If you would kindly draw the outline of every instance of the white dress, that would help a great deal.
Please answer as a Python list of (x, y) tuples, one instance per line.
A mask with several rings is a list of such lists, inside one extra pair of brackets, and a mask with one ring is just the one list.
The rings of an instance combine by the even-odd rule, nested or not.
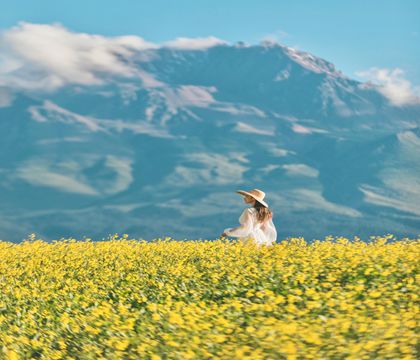
[(277, 232), (273, 222), (271, 218), (264, 223), (259, 222), (257, 218), (257, 210), (252, 207), (244, 210), (239, 218), (240, 226), (236, 228), (226, 228), (224, 231), (228, 236), (237, 237), (244, 242), (252, 241), (258, 245), (265, 245), (269, 246), (273, 245), (276, 241), (277, 236)]

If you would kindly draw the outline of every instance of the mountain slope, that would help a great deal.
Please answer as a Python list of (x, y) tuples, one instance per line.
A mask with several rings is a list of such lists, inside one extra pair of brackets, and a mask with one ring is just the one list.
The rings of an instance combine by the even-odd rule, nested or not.
[(102, 238), (115, 232), (146, 238), (169, 236), (180, 238), (216, 238), (226, 226), (234, 226), (244, 203), (233, 191), (239, 188), (260, 188), (267, 192), (267, 201), (273, 208), (280, 238), (288, 236), (322, 237), (329, 234), (364, 237), (391, 232), (402, 235), (416, 235), (420, 227), (419, 174), (420, 110), (418, 106), (394, 107), (375, 87), (347, 78), (330, 63), (315, 56), (275, 44), (254, 46), (220, 45), (204, 50), (179, 50), (164, 48), (140, 51), (134, 61), (139, 77), (118, 78), (99, 86), (68, 86), (51, 93), (18, 93), (13, 103), (0, 109), (0, 186), (1, 206), (0, 238), (18, 241), (33, 231), (48, 239), (72, 236)]

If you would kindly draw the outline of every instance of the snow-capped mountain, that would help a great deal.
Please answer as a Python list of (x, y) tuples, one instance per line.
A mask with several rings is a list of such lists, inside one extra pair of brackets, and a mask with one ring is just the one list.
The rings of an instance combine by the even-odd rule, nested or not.
[(129, 59), (136, 75), (131, 77), (114, 76), (111, 81), (96, 85), (67, 85), (53, 92), (15, 91), (13, 100), (0, 107), (0, 239), (17, 241), (34, 232), (45, 239), (85, 236), (100, 239), (116, 233), (147, 239), (169, 236), (180, 239), (216, 238), (227, 226), (235, 226), (244, 204), (235, 189), (262, 188), (273, 211), (280, 239), (290, 236), (305, 236), (308, 240), (329, 235), (362, 236), (392, 233), (401, 236), (417, 235), (420, 231), (420, 106), (394, 106), (375, 86), (348, 78), (327, 61), (310, 54), (272, 43), (249, 46), (239, 43), (235, 45), (221, 44), (204, 49), (180, 49), (165, 47), (141, 50)]

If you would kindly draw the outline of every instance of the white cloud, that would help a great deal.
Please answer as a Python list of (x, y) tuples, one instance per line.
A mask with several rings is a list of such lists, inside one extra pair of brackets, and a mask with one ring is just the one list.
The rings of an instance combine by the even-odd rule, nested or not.
[[(228, 43), (213, 36), (202, 38), (187, 38), (183, 37), (160, 44), (151, 43), (138, 36), (124, 36), (108, 37), (100, 35), (73, 32), (58, 23), (48, 24), (37, 24), (25, 22), (21, 22), (15, 26), (0, 32), (0, 88), (15, 89), (29, 91), (53, 91), (68, 84), (79, 85), (99, 85), (109, 81), (114, 77), (125, 77), (141, 81), (143, 87), (162, 87), (164, 84), (139, 67), (138, 63), (150, 61), (154, 55), (152, 50), (165, 47), (183, 50), (204, 50), (217, 45)], [(8, 106), (12, 100), (3, 90), (0, 94), (0, 106)]]
[(401, 68), (390, 69), (373, 67), (366, 71), (361, 71), (354, 73), (358, 76), (367, 80), (377, 86), (379, 91), (390, 100), (391, 103), (397, 106), (413, 104), (420, 104), (420, 86), (415, 86), (408, 80), (404, 76), (404, 72)]
[(0, 86), (29, 90), (54, 90), (67, 84), (94, 85), (103, 83), (107, 76), (120, 76), (146, 78), (148, 74), (140, 74), (131, 62), (132, 58), (139, 50), (151, 49), (159, 47), (136, 36), (130, 36), (108, 37), (72, 32), (59, 24), (36, 24), (21, 22), (16, 27), (0, 32)]
[(304, 164), (286, 164), (281, 167), (287, 171), (287, 175), (296, 176), (297, 176), (318, 177), (319, 173), (320, 172), (316, 169)]
[(193, 38), (179, 37), (174, 40), (169, 41), (164, 43), (163, 46), (171, 48), (189, 50), (203, 50), (219, 45), (227, 44), (227, 42), (221, 39), (211, 36), (203, 38)]
[(268, 173), (272, 172), (272, 171), (277, 169), (282, 167), (280, 166), (282, 165), (274, 164), (270, 164), (260, 169), (262, 170), (262, 171), (267, 174)]

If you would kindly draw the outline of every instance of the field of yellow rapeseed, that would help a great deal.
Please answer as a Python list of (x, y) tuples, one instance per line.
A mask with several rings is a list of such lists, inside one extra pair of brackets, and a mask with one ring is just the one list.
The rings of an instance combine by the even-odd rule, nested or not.
[(168, 238), (149, 242), (116, 236), (102, 242), (63, 240), (49, 243), (33, 238), (18, 244), (0, 242), (0, 358), (11, 359), (45, 358), (53, 359), (327, 359), (415, 359), (418, 355), (418, 310), (420, 238), (392, 241), (392, 235), (373, 238), (366, 243), (357, 238), (351, 240), (330, 237), (308, 244), (301, 238), (286, 239), (272, 247), (257, 248), (253, 245), (224, 239), (213, 241), (178, 241)]

